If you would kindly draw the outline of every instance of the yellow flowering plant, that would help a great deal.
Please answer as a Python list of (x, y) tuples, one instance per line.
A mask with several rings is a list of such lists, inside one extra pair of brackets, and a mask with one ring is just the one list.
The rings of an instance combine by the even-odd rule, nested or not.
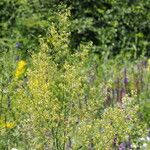
[(8, 122), (4, 123), (1, 123), (0, 127), (8, 129), (11, 129), (15, 127), (15, 124), (12, 122)]
[[(20, 122), (22, 127), (20, 131), (23, 137), (28, 137), (24, 142), (31, 142), (28, 146), (32, 149), (42, 149), (46, 148), (53, 149), (65, 149), (70, 148), (74, 150), (81, 148), (82, 149), (94, 148), (100, 150), (106, 150), (118, 147), (121, 142), (129, 140), (130, 136), (135, 138), (130, 142), (134, 143), (137, 138), (135, 135), (141, 135), (145, 133), (145, 125), (140, 123), (137, 114), (138, 110), (138, 106), (136, 103), (136, 95), (132, 94), (131, 98), (127, 96), (123, 99), (122, 103), (118, 103), (113, 106), (109, 106), (104, 109), (105, 96), (103, 87), (105, 86), (99, 79), (96, 73), (95, 61), (89, 59), (91, 58), (89, 51), (91, 44), (87, 46), (81, 45), (82, 51), (72, 54), (64, 60), (64, 64), (60, 67), (49, 53), (49, 46), (41, 39), (41, 48), (39, 53), (32, 56), (33, 61), (32, 66), (27, 72), (28, 79), (27, 86), (22, 86), (24, 82), (21, 82), (16, 94), (17, 100), (14, 104), (18, 112), (17, 117), (23, 118)], [(89, 61), (91, 66), (87, 68)]]
[(27, 62), (23, 60), (20, 60), (18, 63), (17, 68), (15, 72), (15, 78), (17, 78), (21, 77), (24, 73), (26, 68)]

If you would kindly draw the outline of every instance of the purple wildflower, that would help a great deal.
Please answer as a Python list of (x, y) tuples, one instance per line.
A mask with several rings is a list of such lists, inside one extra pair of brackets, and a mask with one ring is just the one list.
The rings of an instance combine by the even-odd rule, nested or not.
[(123, 87), (120, 92), (120, 98), (122, 101), (122, 98), (126, 95), (126, 91)]
[(119, 145), (119, 150), (126, 150), (126, 143), (124, 142)]
[(124, 83), (126, 86), (129, 82), (129, 80), (126, 76), (124, 79)]
[(23, 45), (19, 42), (16, 43), (16, 48), (19, 48)]

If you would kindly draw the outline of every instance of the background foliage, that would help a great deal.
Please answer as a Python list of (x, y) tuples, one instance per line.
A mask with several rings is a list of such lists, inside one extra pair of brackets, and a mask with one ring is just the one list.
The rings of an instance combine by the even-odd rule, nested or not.
[(48, 33), (47, 32), (48, 27), (50, 27), (52, 22), (57, 22), (56, 12), (60, 11), (65, 10), (64, 4), (71, 8), (71, 28), (70, 45), (71, 49), (79, 47), (80, 43), (83, 42), (92, 41), (95, 46), (96, 46), (93, 51), (96, 53), (100, 54), (104, 51), (109, 51), (111, 54), (116, 55), (121, 52), (128, 53), (136, 58), (142, 54), (147, 56), (149, 53), (150, 44), (149, 46), (150, 39), (149, 35), (150, 27), (150, 11), (149, 13), (150, 1), (148, 0), (137, 0), (131, 1), (125, 0), (121, 1), (115, 0), (111, 1), (107, 0), (100, 1), (94, 0), (85, 0), (81, 1), (77, 0), (73, 1), (67, 0), (62, 1), (58, 0), (57, 1), (51, 0), (47, 1), (35, 0), (30, 1), (26, 0), (1, 0), (0, 5), (1, 11), (0, 15), (1, 21), (0, 27), (2, 32), (0, 34), (2, 44), (9, 45), (13, 40), (13, 44), (18, 43), (16, 47), (22, 48), (24, 52), (35, 50), (35, 46), (39, 44), (37, 36), (45, 37)]

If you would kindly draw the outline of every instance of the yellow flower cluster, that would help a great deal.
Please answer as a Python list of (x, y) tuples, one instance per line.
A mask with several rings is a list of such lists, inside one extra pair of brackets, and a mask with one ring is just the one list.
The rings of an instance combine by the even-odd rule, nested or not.
[(8, 123), (5, 123), (5, 128), (11, 129), (15, 127), (15, 124), (10, 122), (6, 122)]
[(15, 123), (11, 122), (7, 122), (5, 123), (1, 123), (1, 127), (9, 129), (11, 129), (15, 127)]
[(18, 66), (15, 73), (15, 77), (18, 78), (24, 73), (26, 64), (27, 64), (26, 61), (22, 60), (18, 62)]

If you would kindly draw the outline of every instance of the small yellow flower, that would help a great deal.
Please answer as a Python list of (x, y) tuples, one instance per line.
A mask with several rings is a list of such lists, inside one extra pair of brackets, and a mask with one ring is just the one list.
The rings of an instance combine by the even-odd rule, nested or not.
[(26, 61), (22, 60), (20, 62), (19, 60), (18, 67), (19, 68), (24, 68), (26, 65), (27, 64)]
[(6, 122), (8, 123), (5, 123), (5, 128), (11, 129), (15, 127), (15, 124), (10, 122)]
[(24, 73), (26, 64), (27, 64), (26, 61), (22, 60), (18, 62), (18, 66), (15, 73), (15, 77), (18, 78)]

